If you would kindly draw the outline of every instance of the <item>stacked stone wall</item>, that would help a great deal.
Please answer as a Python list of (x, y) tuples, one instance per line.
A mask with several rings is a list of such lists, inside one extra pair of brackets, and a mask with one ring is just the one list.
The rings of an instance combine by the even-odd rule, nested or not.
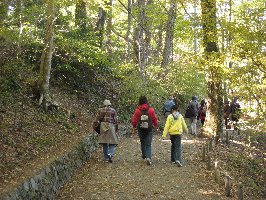
[(9, 200), (21, 200), (36, 199), (41, 200), (54, 199), (55, 195), (60, 187), (61, 187), (74, 175), (75, 171), (83, 165), (93, 154), (97, 149), (97, 139), (96, 135), (88, 135), (79, 143), (70, 150), (63, 155), (56, 159), (48, 165), (29, 178), (11, 191), (5, 194), (0, 195), (0, 199)]

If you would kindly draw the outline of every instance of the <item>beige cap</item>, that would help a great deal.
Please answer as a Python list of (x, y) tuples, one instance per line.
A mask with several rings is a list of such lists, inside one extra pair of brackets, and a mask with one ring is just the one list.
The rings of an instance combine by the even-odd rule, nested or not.
[(111, 105), (111, 104), (110, 100), (104, 100), (103, 104), (106, 106)]

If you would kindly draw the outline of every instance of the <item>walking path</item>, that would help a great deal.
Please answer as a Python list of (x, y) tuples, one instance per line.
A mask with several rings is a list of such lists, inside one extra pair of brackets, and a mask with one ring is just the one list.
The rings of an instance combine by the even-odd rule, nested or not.
[(162, 141), (159, 135), (155, 135), (152, 146), (153, 150), (152, 165), (148, 167), (141, 157), (139, 141), (137, 137), (126, 137), (121, 139), (120, 143), (115, 152), (114, 162), (112, 164), (103, 162), (100, 147), (95, 157), (88, 161), (82, 169), (78, 171), (75, 177), (60, 190), (56, 198), (57, 200), (68, 199), (66, 200), (83, 199), (89, 200), (106, 199), (125, 200), (138, 199), (165, 200), (163, 199), (182, 200), (202, 200), (229, 199), (224, 196), (224, 192), (217, 185), (213, 179), (212, 171), (207, 171), (205, 165), (201, 160), (201, 147), (204, 140), (186, 134), (182, 137), (184, 165), (183, 167), (178, 167), (170, 162), (170, 140), (166, 140)]

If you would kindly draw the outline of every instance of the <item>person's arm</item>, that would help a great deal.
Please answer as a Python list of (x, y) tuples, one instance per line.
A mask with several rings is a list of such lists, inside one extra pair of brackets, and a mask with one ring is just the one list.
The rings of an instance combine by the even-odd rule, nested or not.
[(118, 130), (118, 119), (116, 110), (114, 110), (114, 123), (115, 121), (114, 125), (115, 123), (115, 129), (117, 133)]
[(171, 121), (171, 115), (168, 115), (164, 128), (163, 135), (162, 133), (162, 138), (165, 138), (167, 135), (170, 127)]
[(100, 122), (102, 114), (100, 113), (102, 113), (102, 109), (99, 109), (95, 118), (95, 122)]
[(137, 108), (134, 112), (132, 119), (132, 123), (131, 121), (133, 128), (135, 128), (137, 127), (138, 120), (140, 116), (140, 110), (138, 109)]

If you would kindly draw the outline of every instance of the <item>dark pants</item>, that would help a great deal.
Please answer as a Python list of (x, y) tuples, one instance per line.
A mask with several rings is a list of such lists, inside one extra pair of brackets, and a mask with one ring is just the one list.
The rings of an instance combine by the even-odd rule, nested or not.
[(178, 160), (182, 163), (183, 162), (182, 159), (182, 153), (181, 138), (181, 134), (177, 134), (179, 135), (170, 135), (170, 139), (172, 144), (171, 149), (171, 161), (174, 162)]
[(201, 119), (201, 125), (204, 126), (205, 120), (206, 119)]
[(138, 129), (138, 134), (140, 139), (141, 147), (142, 157), (145, 158), (150, 158), (151, 160), (152, 154), (152, 145), (153, 131), (149, 131), (148, 133), (141, 133)]

